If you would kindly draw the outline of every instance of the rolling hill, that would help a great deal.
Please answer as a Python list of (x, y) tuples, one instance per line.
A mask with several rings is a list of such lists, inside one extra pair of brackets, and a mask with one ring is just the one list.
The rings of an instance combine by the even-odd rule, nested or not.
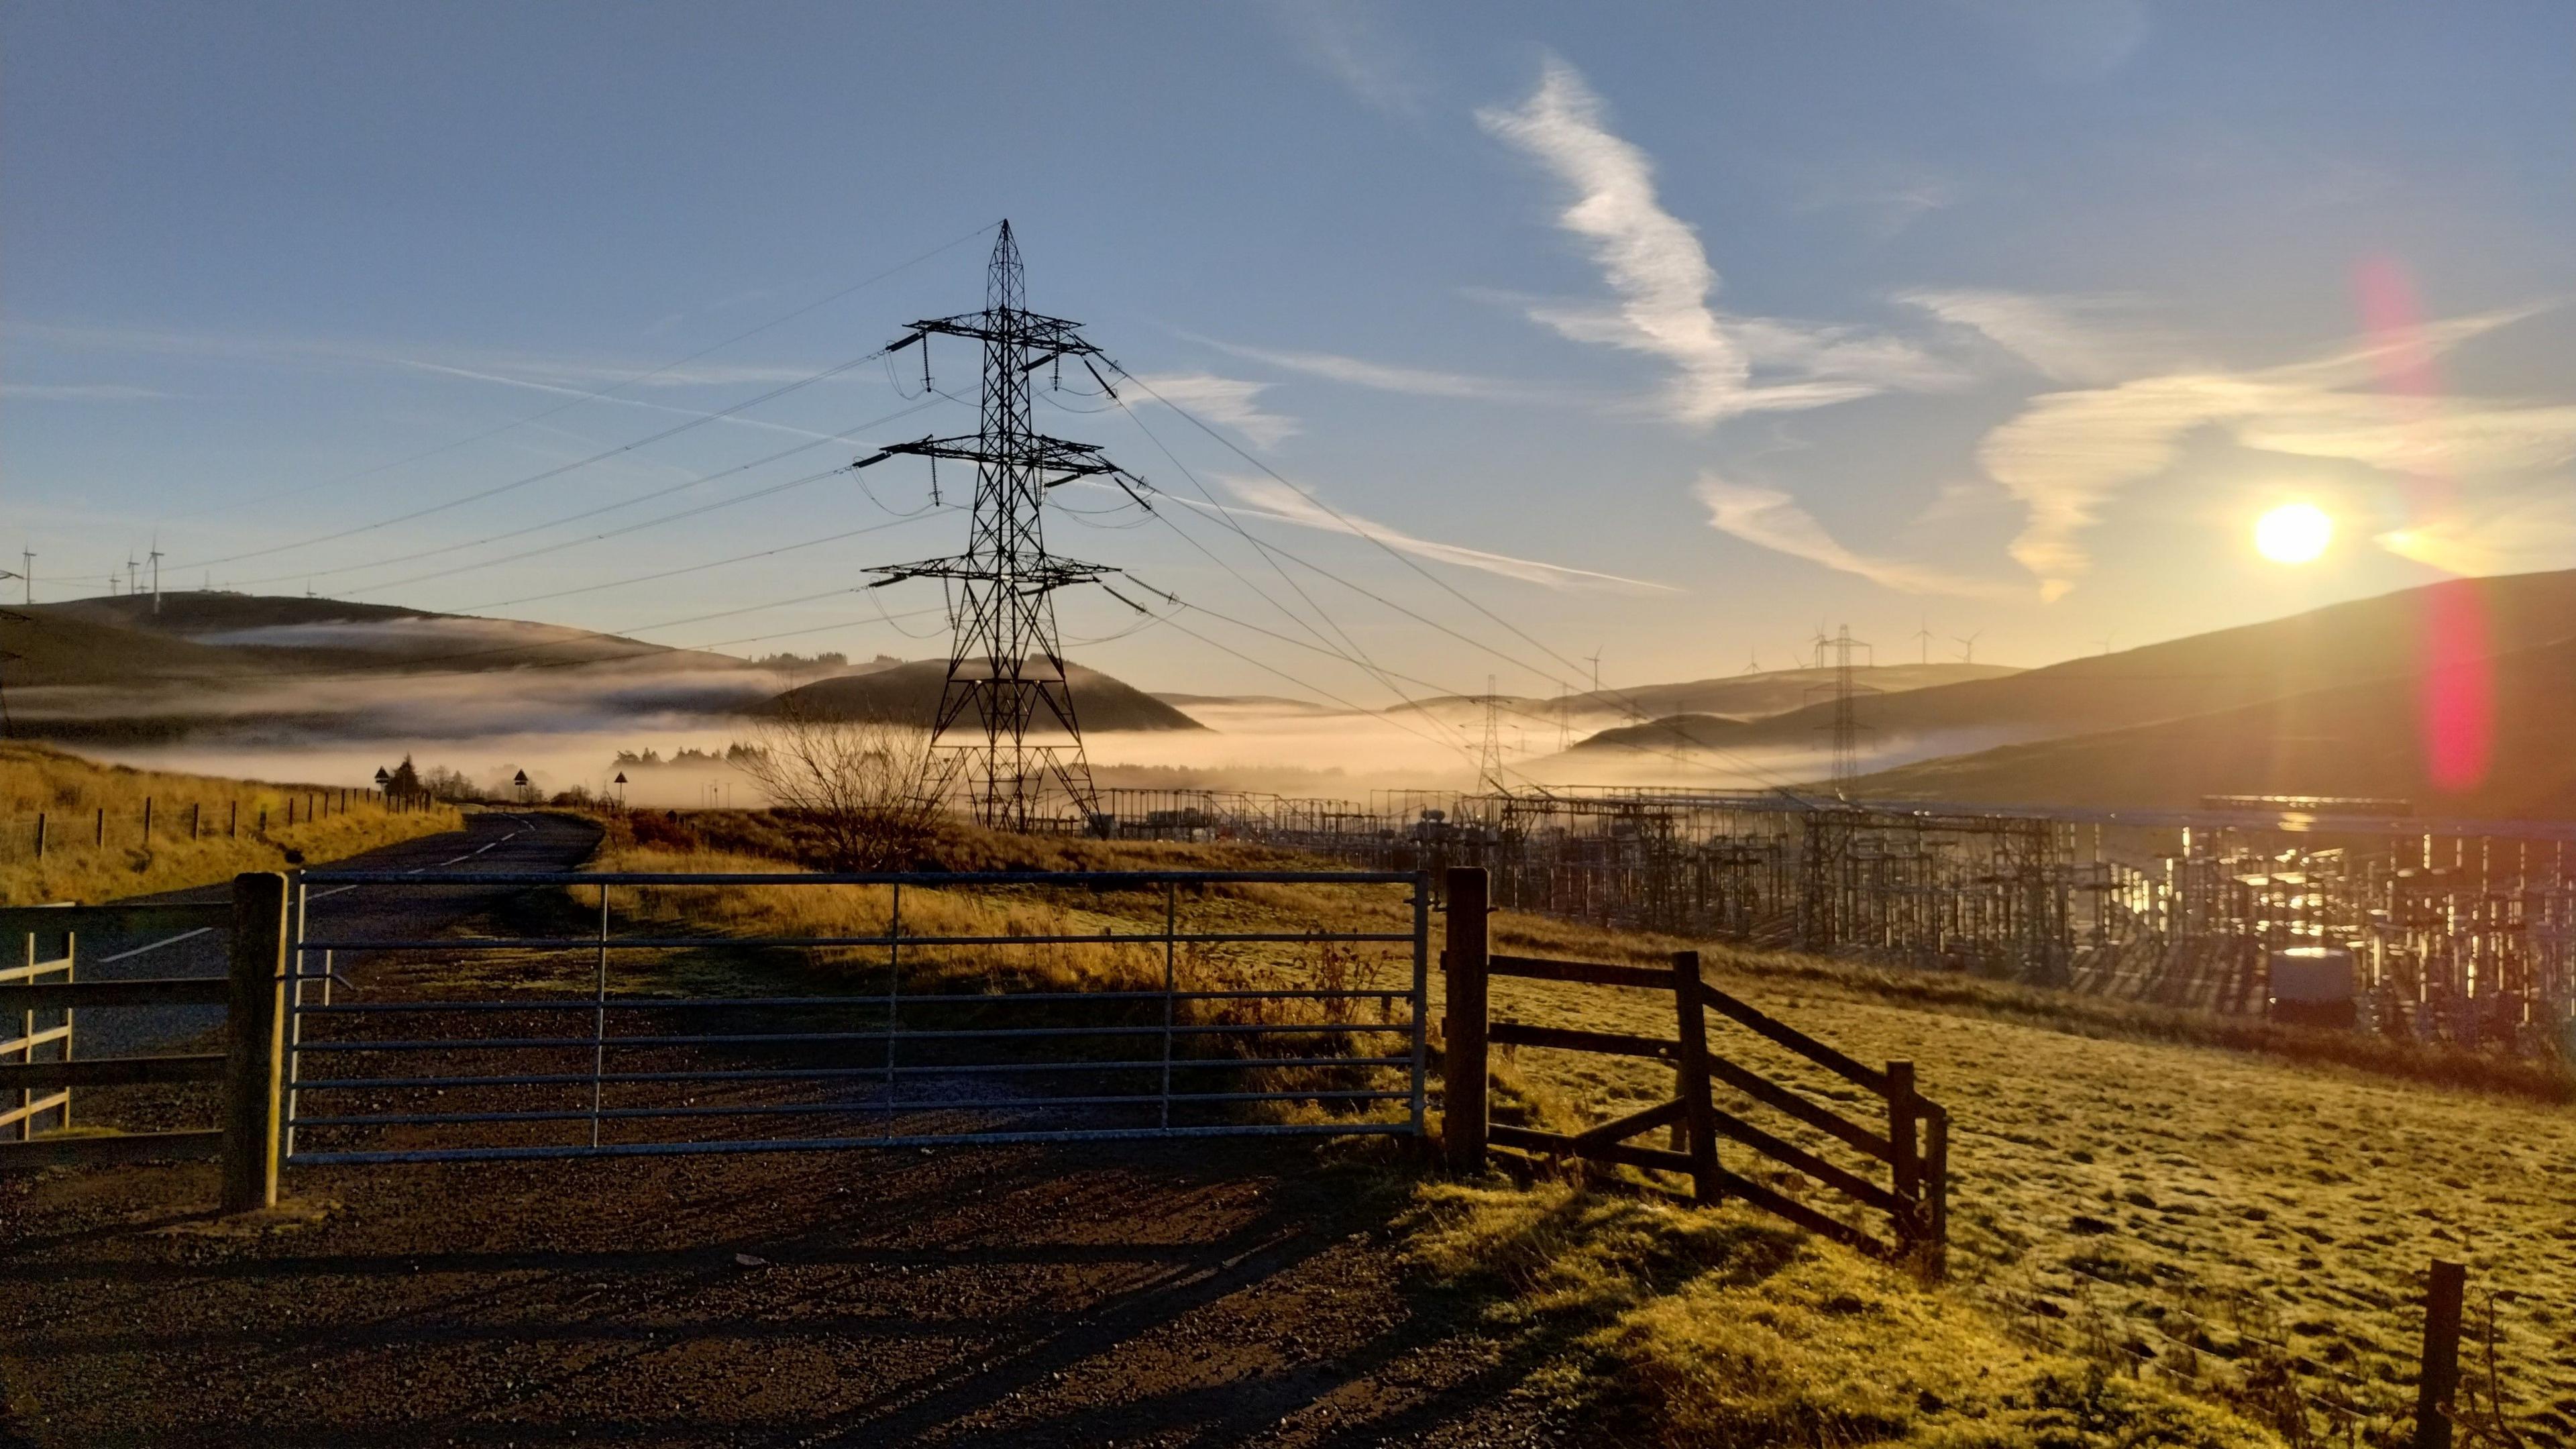
[[(1984, 748), (2183, 719), (2380, 679), (2411, 675), (2419, 667), (2433, 592), (2455, 591), (2448, 604), (2465, 607), (2484, 618), (2488, 652), (2510, 654), (2576, 636), (2576, 570), (2445, 582), (2107, 655), (2085, 657), (1996, 679), (1939, 685), (1867, 699), (1861, 717), (1881, 745), (1950, 734)], [(1761, 720), (1730, 745), (1809, 747), (1831, 720), (1832, 704), (1821, 702)]]
[[(1634, 721), (1689, 715), (1753, 719), (1798, 709), (1815, 701), (1837, 675), (1831, 667), (1790, 669), (1571, 694), (1564, 697), (1493, 695), (1496, 706), (1517, 718), (1555, 720), (1560, 712), (1576, 722), (1612, 718)], [(2012, 666), (1952, 663), (1855, 667), (1855, 680), (1872, 691), (1891, 694), (1963, 682), (2000, 679), (2024, 672)], [(1480, 695), (1434, 695), (1388, 711), (1418, 710), (1455, 724), (1482, 716), (1488, 697)]]
[(448, 614), (331, 599), (188, 591), (165, 593), (156, 611), (152, 597), (128, 595), (20, 607), (27, 622), (0, 621), (0, 644), (21, 656), (8, 676), (11, 685), (143, 684), (162, 679), (312, 673), (335, 669), (479, 672), (595, 660), (605, 664), (632, 660), (709, 669), (753, 669), (741, 659), (562, 626)]
[(2001, 804), (2127, 808), (2192, 808), (2213, 794), (2323, 795), (2403, 798), (2424, 814), (2515, 819), (2576, 818), (2576, 752), (2567, 727), (2576, 698), (2576, 637), (2492, 657), (2491, 735), (2474, 779), (2454, 789), (2436, 779), (2425, 737), (2423, 681), (2412, 672), (2161, 722), (1950, 756), (1864, 776), (1850, 786), (1855, 796)]
[(1599, 731), (1574, 744), (1569, 752), (1658, 752), (1676, 749), (1732, 749), (1753, 727), (1745, 721), (1711, 714), (1685, 713)]
[[(946, 661), (924, 659), (865, 674), (832, 678), (804, 685), (755, 706), (752, 712), (776, 712), (784, 702), (794, 701), (832, 717), (889, 719), (916, 722), (927, 727), (936, 715), (946, 676)], [(1078, 664), (1067, 664), (1067, 677), (1078, 718), (1085, 732), (1132, 730), (1198, 730), (1206, 727), (1173, 706), (1111, 676)]]

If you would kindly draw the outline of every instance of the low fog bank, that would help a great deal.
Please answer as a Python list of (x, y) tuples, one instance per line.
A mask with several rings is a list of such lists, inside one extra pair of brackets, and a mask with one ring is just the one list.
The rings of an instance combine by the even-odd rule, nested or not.
[[(451, 769), (504, 798), (520, 770), (543, 796), (576, 788), (613, 797), (622, 771), (628, 804), (674, 809), (762, 803), (756, 784), (722, 758), (729, 746), (753, 740), (748, 721), (678, 712), (602, 723), (594, 697), (505, 691), (494, 707), (480, 711), (426, 704), (417, 712), (379, 711), (363, 733), (305, 729), (280, 739), (254, 735), (80, 745), (83, 753), (138, 766), (232, 776), (305, 779), (363, 787), (408, 755), (420, 770)], [(1475, 788), (1482, 729), (1444, 728), (1416, 716), (1387, 716), (1250, 702), (1197, 705), (1205, 731), (1094, 732), (1085, 738), (1096, 779), (1103, 788), (1242, 790), (1363, 801), (1372, 789), (1466, 790)], [(1830, 769), (1821, 751), (1767, 750), (1736, 755), (1611, 752), (1555, 753), (1553, 731), (1543, 752), (1504, 732), (1498, 740), (1505, 778), (1514, 784), (1659, 786), (1759, 789), (1822, 778)], [(1869, 756), (1869, 767), (1921, 756), (1908, 747)], [(516, 727), (472, 728), (495, 718)]]

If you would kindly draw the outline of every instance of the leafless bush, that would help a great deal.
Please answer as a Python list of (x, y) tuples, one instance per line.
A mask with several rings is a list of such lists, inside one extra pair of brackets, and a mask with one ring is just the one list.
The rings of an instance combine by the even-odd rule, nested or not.
[(775, 808), (801, 817), (818, 831), (833, 869), (851, 871), (892, 869), (910, 864), (930, 839), (936, 804), (928, 788), (929, 735), (916, 725), (888, 718), (834, 714), (790, 691), (760, 720), (733, 761), (760, 787)]

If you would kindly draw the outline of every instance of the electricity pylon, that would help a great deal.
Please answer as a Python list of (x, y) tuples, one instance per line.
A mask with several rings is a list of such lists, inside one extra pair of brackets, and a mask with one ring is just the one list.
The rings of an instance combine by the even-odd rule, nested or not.
[[(1100, 583), (1117, 569), (1052, 556), (1043, 541), (1042, 514), (1047, 491), (1080, 477), (1103, 476), (1117, 482), (1141, 505), (1144, 484), (1101, 456), (1101, 448), (1039, 434), (1031, 421), (1036, 374), (1073, 359), (1111, 392), (1090, 361), (1100, 351), (1080, 336), (1076, 322), (1026, 311), (1022, 260), (1008, 221), (1003, 222), (988, 265), (986, 306), (980, 311), (918, 322), (887, 351), (920, 344), (928, 372), (928, 338), (937, 334), (975, 340), (983, 350), (979, 432), (891, 445), (859, 466), (898, 454), (972, 463), (977, 472), (968, 550), (963, 554), (872, 570), (884, 576), (872, 588), (912, 578), (938, 578), (948, 586), (953, 647), (932, 732), (932, 797), (944, 798), (961, 783), (976, 818), (988, 826), (1019, 830), (1047, 820), (1053, 794), (1090, 826), (1098, 809), (1059, 640), (1052, 594), (1073, 584)], [(1031, 745), (1027, 733), (1052, 721), (1070, 742)]]
[(1856, 684), (1853, 671), (1853, 651), (1872, 651), (1872, 645), (1853, 638), (1846, 623), (1831, 637), (1818, 633), (1819, 663), (1829, 649), (1833, 658), (1834, 678), (1830, 686), (1833, 693), (1834, 708), (1831, 722), (1822, 728), (1831, 735), (1831, 779), (1837, 793), (1859, 773), (1859, 736), (1864, 732), (1858, 721), (1857, 696), (1877, 692), (1873, 687)]

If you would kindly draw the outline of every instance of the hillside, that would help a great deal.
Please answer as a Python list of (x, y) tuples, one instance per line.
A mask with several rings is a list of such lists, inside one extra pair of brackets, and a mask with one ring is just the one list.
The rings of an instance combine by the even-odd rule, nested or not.
[[(927, 728), (936, 716), (946, 676), (946, 661), (924, 659), (865, 674), (827, 679), (804, 685), (755, 706), (753, 712), (775, 711), (784, 701), (798, 701), (830, 716), (914, 721)], [(1175, 707), (1111, 676), (1078, 664), (1067, 664), (1067, 678), (1078, 719), (1084, 731), (1197, 730), (1206, 727)]]
[(92, 746), (158, 745), (211, 737), (290, 744), (337, 738), (413, 738), (442, 731), (461, 736), (511, 731), (553, 732), (655, 716), (705, 716), (726, 713), (768, 692), (770, 675), (743, 659), (559, 626), (433, 613), (333, 600), (200, 591), (166, 593), (156, 614), (149, 597), (118, 596), (21, 607), (0, 624), (10, 722), (21, 735)]
[(1666, 751), (1674, 749), (1728, 749), (1752, 730), (1752, 726), (1741, 720), (1703, 713), (1675, 714), (1646, 722), (1603, 730), (1573, 744), (1572, 751)]
[[(1797, 709), (1815, 701), (1836, 679), (1836, 670), (1831, 667), (1778, 670), (1554, 696), (1492, 695), (1497, 708), (1525, 722), (1533, 717), (1553, 721), (1562, 714), (1581, 725), (1584, 721), (1653, 719), (1686, 714), (1755, 718)], [(2023, 672), (2009, 665), (1934, 663), (1854, 667), (1854, 679), (1865, 689), (1890, 694), (1959, 683), (2004, 678)], [(1487, 695), (1433, 695), (1386, 712), (1417, 710), (1454, 723), (1482, 717)]]
[(2423, 813), (2522, 819), (2576, 817), (2576, 753), (2568, 744), (2569, 705), (2576, 700), (2576, 637), (2494, 658), (2493, 732), (2487, 765), (2476, 785), (2452, 792), (2435, 785), (2425, 747), (2419, 682), (2412, 674), (2311, 692), (2177, 720), (2004, 747), (1929, 761), (1863, 777), (1852, 785), (1854, 794), (1981, 803), (2143, 808), (2191, 808), (2211, 794), (2270, 794), (2392, 797), (2412, 800)]
[[(1936, 686), (1865, 700), (1861, 720), (1883, 747), (1952, 733), (1985, 746), (2120, 729), (2230, 710), (2270, 700), (2411, 674), (2418, 669), (2429, 598), (2435, 590), (2452, 590), (2485, 619), (2490, 651), (2512, 653), (2576, 636), (2576, 570), (2445, 582), (2254, 624), (2062, 663), (1997, 679)], [(1822, 702), (1766, 719), (1736, 743), (1810, 747), (1830, 720), (1832, 704)], [(2576, 696), (2562, 696), (2550, 709), (2564, 709)]]
[(424, 669), (476, 672), (586, 661), (644, 660), (706, 668), (751, 669), (743, 660), (564, 626), (456, 615), (332, 599), (189, 590), (163, 594), (157, 611), (150, 596), (115, 596), (20, 607), (30, 622), (1, 622), (7, 647), (27, 658), (10, 676), (11, 684), (149, 683), (158, 678), (275, 672), (282, 663), (301, 673), (331, 669)]

